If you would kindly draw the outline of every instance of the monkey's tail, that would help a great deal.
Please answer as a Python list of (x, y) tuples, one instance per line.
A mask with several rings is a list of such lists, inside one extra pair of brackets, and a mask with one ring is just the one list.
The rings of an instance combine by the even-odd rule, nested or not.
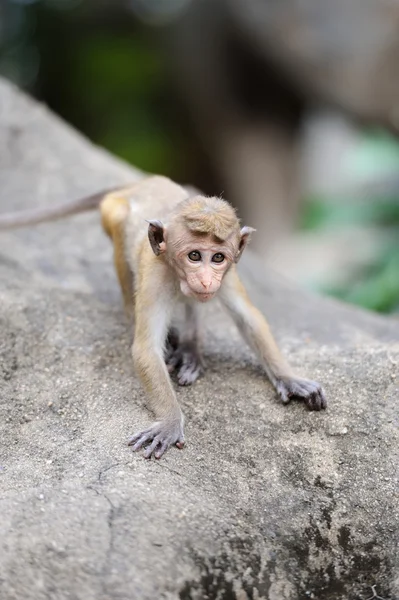
[(16, 212), (0, 215), (0, 231), (8, 230), (46, 222), (55, 221), (55, 220), (91, 210), (96, 209), (105, 195), (115, 190), (116, 188), (103, 191), (72, 202), (56, 206)]

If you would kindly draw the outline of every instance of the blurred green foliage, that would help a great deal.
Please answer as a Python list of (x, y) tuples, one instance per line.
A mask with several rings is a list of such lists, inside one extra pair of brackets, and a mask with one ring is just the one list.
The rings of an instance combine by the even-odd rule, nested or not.
[(301, 229), (314, 231), (337, 230), (353, 226), (368, 227), (383, 234), (378, 253), (370, 263), (359, 269), (353, 280), (345, 286), (323, 286), (321, 291), (357, 305), (379, 312), (399, 312), (399, 175), (399, 143), (385, 132), (372, 131), (365, 134), (354, 154), (350, 157), (348, 168), (352, 174), (362, 177), (367, 176), (369, 181), (381, 181), (379, 186), (363, 183), (363, 193), (343, 197), (339, 195), (307, 198), (301, 220)]
[(397, 245), (386, 249), (366, 271), (360, 273), (357, 279), (350, 288), (325, 290), (327, 292), (346, 301), (362, 306), (369, 309), (381, 312), (391, 312), (399, 310), (399, 253)]
[[(80, 114), (74, 119), (80, 129), (87, 129), (87, 125), (91, 122), (90, 134), (94, 140), (130, 162), (147, 171), (167, 173), (177, 173), (176, 165), (177, 157), (170, 145), (174, 137), (166, 128), (167, 121), (162, 119), (158, 105), (161, 96), (164, 72), (158, 55), (151, 52), (142, 36), (115, 36), (106, 32), (93, 32), (73, 47), (71, 58), (75, 66), (70, 75), (69, 84), (72, 89), (80, 90)], [(101, 122), (101, 128), (96, 123), (97, 119)]]
[(331, 198), (325, 198), (311, 196), (306, 199), (305, 208), (301, 216), (301, 228), (305, 230), (315, 230), (325, 228), (343, 227), (353, 225), (364, 225), (373, 224), (391, 226), (399, 225), (399, 194), (398, 197), (375, 197), (362, 202), (356, 201), (349, 196), (345, 198), (338, 196)]
[(37, 97), (44, 100), (53, 110), (100, 145), (145, 171), (163, 173), (180, 180), (194, 175), (195, 162), (183, 148), (189, 144), (181, 124), (184, 117), (173, 101), (173, 93), (168, 84), (169, 79), (161, 50), (154, 41), (152, 31), (140, 23), (118, 3), (103, 3), (91, 0), (5, 0), (0, 12), (0, 72)]

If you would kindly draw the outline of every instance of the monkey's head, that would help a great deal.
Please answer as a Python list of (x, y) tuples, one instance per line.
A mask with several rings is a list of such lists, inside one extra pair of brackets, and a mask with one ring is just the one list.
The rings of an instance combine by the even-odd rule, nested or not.
[(187, 297), (191, 297), (201, 302), (205, 302), (213, 298), (219, 290), (224, 276), (232, 265), (238, 262), (254, 228), (247, 227), (240, 228), (240, 223), (232, 206), (219, 198), (196, 196), (179, 203), (173, 213), (167, 226), (157, 220), (149, 221), (148, 237), (154, 253), (158, 256), (163, 255), (176, 273), (179, 280), (181, 292)]

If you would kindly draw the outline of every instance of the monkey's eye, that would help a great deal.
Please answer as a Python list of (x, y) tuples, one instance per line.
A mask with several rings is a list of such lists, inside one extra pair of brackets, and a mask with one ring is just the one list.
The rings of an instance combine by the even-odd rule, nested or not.
[(212, 262), (218, 263), (222, 263), (225, 259), (225, 256), (221, 253), (216, 253), (212, 258)]
[(201, 260), (201, 256), (200, 252), (196, 251), (191, 251), (188, 255), (188, 257), (191, 261), (196, 262), (200, 261)]

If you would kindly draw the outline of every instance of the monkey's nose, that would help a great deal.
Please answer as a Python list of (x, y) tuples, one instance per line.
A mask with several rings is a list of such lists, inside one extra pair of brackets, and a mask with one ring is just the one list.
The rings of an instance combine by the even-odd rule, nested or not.
[(206, 289), (208, 289), (210, 287), (211, 283), (212, 282), (207, 282), (201, 281), (201, 285)]

